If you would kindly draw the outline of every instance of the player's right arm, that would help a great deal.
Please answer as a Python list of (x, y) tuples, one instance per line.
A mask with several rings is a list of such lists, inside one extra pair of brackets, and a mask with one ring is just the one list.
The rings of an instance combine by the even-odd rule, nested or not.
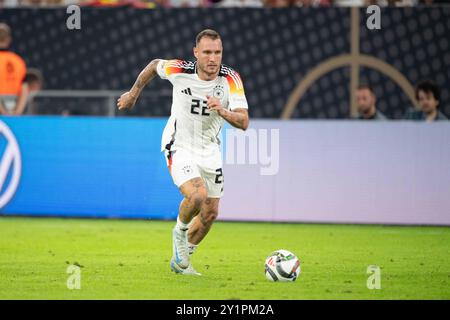
[(157, 66), (160, 60), (161, 59), (154, 59), (143, 69), (137, 78), (132, 88), (127, 92), (121, 95), (121, 96), (118, 100), (117, 105), (120, 110), (130, 108), (134, 106), (142, 90), (157, 74)]

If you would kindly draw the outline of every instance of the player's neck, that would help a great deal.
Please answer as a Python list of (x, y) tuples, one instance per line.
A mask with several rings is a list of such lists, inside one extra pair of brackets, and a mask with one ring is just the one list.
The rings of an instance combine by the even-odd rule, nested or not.
[(207, 81), (211, 81), (217, 78), (218, 74), (218, 72), (216, 73), (210, 74), (203, 71), (199, 68), (197, 68), (197, 76), (198, 76), (200, 80)]

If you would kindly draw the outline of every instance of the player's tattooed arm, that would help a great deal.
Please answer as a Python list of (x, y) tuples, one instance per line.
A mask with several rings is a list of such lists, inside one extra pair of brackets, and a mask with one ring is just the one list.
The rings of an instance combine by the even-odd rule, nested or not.
[(143, 88), (156, 76), (157, 72), (157, 65), (161, 59), (154, 59), (143, 69), (137, 78), (133, 86), (129, 91), (125, 93), (118, 99), (117, 104), (119, 110), (128, 108), (132, 108), (136, 102)]
[(241, 108), (230, 111), (226, 109), (222, 108), (219, 112), (220, 117), (221, 116), (228, 122), (233, 126), (240, 129), (245, 130), (248, 128), (249, 122), (248, 113), (247, 109)]
[(248, 128), (249, 122), (248, 111), (244, 108), (238, 108), (232, 111), (223, 108), (219, 100), (213, 97), (207, 96), (207, 106), (210, 110), (214, 110), (218, 112), (218, 114), (233, 126), (240, 129), (245, 130)]

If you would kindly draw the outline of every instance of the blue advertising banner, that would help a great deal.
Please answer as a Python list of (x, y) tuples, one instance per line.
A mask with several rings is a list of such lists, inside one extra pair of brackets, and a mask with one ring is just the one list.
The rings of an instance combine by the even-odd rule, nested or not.
[(1, 117), (0, 122), (0, 213), (6, 215), (12, 214), (17, 215), (72, 216), (172, 219), (176, 217), (181, 195), (172, 181), (163, 155), (160, 151), (161, 134), (167, 119), (59, 117)]
[[(221, 141), (223, 149), (224, 196), (220, 203), (219, 220), (338, 223), (414, 224), (450, 225), (450, 139), (450, 127), (447, 122), (433, 123), (402, 121), (384, 121), (368, 123), (359, 121), (301, 121), (253, 120), (246, 132), (225, 126)], [(0, 117), (0, 214), (5, 215), (163, 219), (175, 219), (182, 196), (173, 183), (160, 148), (161, 135), (167, 119), (144, 118), (46, 117)]]

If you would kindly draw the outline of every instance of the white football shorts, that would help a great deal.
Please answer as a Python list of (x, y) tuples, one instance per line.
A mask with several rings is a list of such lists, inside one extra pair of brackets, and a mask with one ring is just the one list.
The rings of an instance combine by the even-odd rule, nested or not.
[(174, 183), (178, 188), (188, 181), (197, 177), (201, 177), (203, 180), (207, 189), (208, 197), (215, 198), (219, 198), (223, 196), (223, 187), (224, 183), (222, 167), (222, 160), (220, 151), (213, 152), (208, 156), (200, 156), (183, 149), (177, 148), (179, 149), (171, 151), (165, 150), (165, 158)]

